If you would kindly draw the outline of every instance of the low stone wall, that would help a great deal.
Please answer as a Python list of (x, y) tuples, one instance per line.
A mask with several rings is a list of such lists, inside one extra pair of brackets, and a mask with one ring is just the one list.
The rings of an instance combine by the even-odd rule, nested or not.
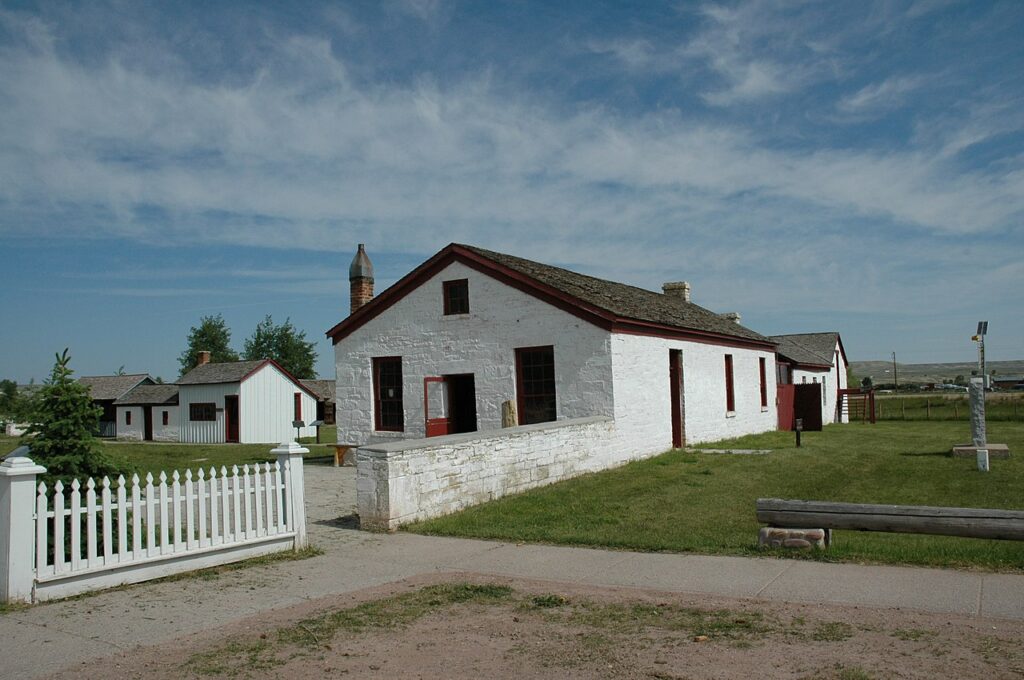
[(388, 530), (410, 522), (451, 513), (466, 507), (589, 472), (613, 467), (642, 456), (641, 449), (622, 445), (617, 440), (614, 420), (605, 415), (497, 430), (364, 446), (356, 451), (358, 511), (362, 528), (374, 530)]

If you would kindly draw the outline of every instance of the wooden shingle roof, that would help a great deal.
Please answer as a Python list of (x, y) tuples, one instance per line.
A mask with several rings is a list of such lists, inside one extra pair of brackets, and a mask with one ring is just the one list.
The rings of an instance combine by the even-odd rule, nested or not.
[(824, 332), (822, 333), (811, 333), (771, 336), (772, 340), (778, 344), (776, 352), (784, 359), (800, 365), (829, 367), (833, 365), (834, 354), (839, 338), (838, 332)]
[(89, 388), (91, 398), (98, 401), (115, 400), (122, 396), (138, 385), (143, 384), (154, 384), (152, 378), (147, 374), (130, 374), (126, 375), (92, 376), (83, 376), (77, 381)]
[(768, 338), (700, 306), (673, 296), (581, 274), (565, 269), (468, 245), (453, 243), (436, 254), (372, 300), (358, 309), (326, 333), (335, 344), (371, 319), (381, 313), (449, 264), (459, 262), (613, 332), (687, 338), (719, 344), (774, 349), (774, 342)]
[(301, 379), (299, 382), (320, 399), (324, 401), (331, 402), (335, 401), (336, 382), (334, 380), (318, 379)]
[(118, 399), (114, 403), (119, 406), (136, 405), (177, 405), (179, 388), (174, 384), (155, 384), (153, 385), (139, 385)]
[(267, 360), (257, 360), (253, 361), (241, 361), (217, 363), (208, 363), (197, 366), (176, 381), (178, 385), (205, 384), (214, 384), (240, 382), (247, 376), (259, 368)]

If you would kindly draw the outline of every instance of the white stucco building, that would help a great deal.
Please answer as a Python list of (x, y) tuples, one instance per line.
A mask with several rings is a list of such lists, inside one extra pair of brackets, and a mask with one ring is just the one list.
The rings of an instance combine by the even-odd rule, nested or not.
[(173, 384), (140, 384), (114, 402), (117, 421), (116, 438), (122, 440), (180, 442), (178, 393), (179, 387)]
[[(372, 299), (372, 268), (361, 249), (352, 267), (353, 312), (328, 332), (335, 346), (338, 442), (357, 448), (363, 490), (387, 477), (402, 476), (404, 500), (391, 489), (376, 489), (377, 501), (387, 494), (389, 526), (410, 513), (396, 512), (418, 483), (430, 485), (420, 466), (397, 473), (397, 459), (412, 460), (408, 446), (433, 446), (431, 438), (416, 444), (387, 444), (451, 434), (455, 453), (443, 465), (466, 468), (458, 452), (475, 448), (474, 437), (515, 436), (520, 428), (528, 426), (531, 450), (551, 453), (534, 455), (535, 463), (494, 472), (484, 459), (480, 475), (490, 479), (485, 489), (459, 483), (478, 499), (659, 453), (676, 446), (772, 430), (777, 426), (775, 344), (766, 337), (691, 302), (687, 284), (666, 284), (662, 293), (585, 276), (575, 272), (469, 246), (452, 243), (377, 297)], [(501, 429), (504, 403), (515, 405), (517, 427)], [(390, 463), (373, 472), (370, 459), (378, 454)], [(582, 429), (567, 439), (559, 424)], [(494, 470), (502, 469), (501, 454), (491, 453)], [(533, 467), (555, 466), (535, 480)], [(360, 500), (361, 516), (374, 512)], [(579, 420), (601, 417), (600, 426)], [(430, 502), (421, 493), (418, 504)]]
[[(271, 359), (218, 363), (201, 363), (177, 381), (180, 422), (180, 441), (184, 443), (278, 443), (292, 440), (296, 437), (315, 436), (317, 428), (307, 425), (316, 419), (317, 399), (312, 392)], [(299, 430), (291, 425), (298, 419), (308, 424)]]
[(777, 343), (777, 381), (780, 386), (780, 429), (790, 429), (789, 423), (785, 422), (788, 413), (800, 418), (800, 400), (798, 395), (795, 403), (783, 396), (786, 386), (818, 385), (818, 388), (796, 387), (795, 392), (806, 389), (817, 394), (816, 399), (820, 404), (821, 424), (849, 421), (848, 413), (838, 409), (840, 391), (847, 388), (847, 371), (848, 363), (839, 332), (821, 332), (771, 336), (771, 340)]

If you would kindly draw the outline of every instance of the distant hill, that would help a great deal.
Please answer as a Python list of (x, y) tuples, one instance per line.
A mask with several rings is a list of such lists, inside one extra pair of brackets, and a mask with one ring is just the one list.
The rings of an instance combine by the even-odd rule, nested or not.
[[(970, 376), (972, 371), (977, 369), (977, 361), (973, 362), (914, 364), (896, 363), (900, 382), (912, 382), (919, 383), (952, 381), (957, 375)], [(853, 361), (849, 363), (855, 376), (859, 379), (870, 375), (876, 384), (892, 382), (892, 363), (885, 361)], [(990, 361), (985, 364), (989, 372), (995, 371), (996, 375), (1024, 375), (1024, 360), (1015, 360), (1011, 361)]]

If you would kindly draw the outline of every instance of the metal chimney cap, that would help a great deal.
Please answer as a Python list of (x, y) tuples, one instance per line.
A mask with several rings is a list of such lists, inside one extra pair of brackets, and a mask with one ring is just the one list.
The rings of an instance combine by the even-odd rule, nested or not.
[(358, 250), (351, 263), (349, 274), (351, 280), (362, 278), (373, 280), (373, 266), (365, 251), (364, 244), (358, 244)]

